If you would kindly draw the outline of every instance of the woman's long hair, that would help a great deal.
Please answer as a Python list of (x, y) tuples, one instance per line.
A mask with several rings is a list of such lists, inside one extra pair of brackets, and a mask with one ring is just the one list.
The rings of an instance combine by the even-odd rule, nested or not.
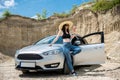
[(66, 26), (69, 26), (69, 24), (64, 24), (62, 28), (63, 33), (66, 33), (66, 31), (69, 33), (69, 28), (66, 30)]

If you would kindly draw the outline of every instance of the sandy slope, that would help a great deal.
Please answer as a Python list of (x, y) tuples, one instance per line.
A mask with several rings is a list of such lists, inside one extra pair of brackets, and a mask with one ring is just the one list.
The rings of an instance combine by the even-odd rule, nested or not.
[(5, 55), (3, 55), (0, 51), (0, 63), (6, 62), (6, 61), (10, 59), (11, 58)]
[(110, 33), (105, 35), (105, 52), (106, 52), (108, 57), (113, 60), (117, 60), (115, 61), (120, 62), (120, 32), (114, 31)]

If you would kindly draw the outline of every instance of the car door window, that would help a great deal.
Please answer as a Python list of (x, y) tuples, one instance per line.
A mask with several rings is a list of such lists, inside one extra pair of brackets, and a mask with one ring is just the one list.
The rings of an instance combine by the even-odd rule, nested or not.
[(89, 36), (85, 38), (84, 38), (87, 42), (89, 44), (97, 44), (101, 43), (101, 36), (99, 35), (91, 35), (93, 36)]
[(102, 32), (95, 32), (97, 33), (92, 33), (84, 36), (81, 38), (87, 41), (87, 44), (97, 44), (104, 43), (104, 33)]

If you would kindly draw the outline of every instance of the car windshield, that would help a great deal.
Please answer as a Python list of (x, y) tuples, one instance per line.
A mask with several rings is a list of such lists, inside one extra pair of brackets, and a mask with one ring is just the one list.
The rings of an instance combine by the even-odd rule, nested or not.
[[(56, 36), (55, 34), (54, 36), (50, 36), (42, 39), (36, 42), (35, 45), (44, 44), (49, 44), (53, 41)], [(61, 35), (58, 40), (57, 40), (55, 44), (62, 44), (63, 42)]]

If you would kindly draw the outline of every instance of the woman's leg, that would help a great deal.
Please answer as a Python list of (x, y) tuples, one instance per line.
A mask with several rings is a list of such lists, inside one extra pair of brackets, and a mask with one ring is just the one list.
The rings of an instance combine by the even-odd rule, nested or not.
[(65, 56), (68, 67), (71, 72), (75, 71), (74, 70), (73, 68), (71, 56), (69, 52), (71, 51), (65, 47), (63, 47), (64, 51), (63, 49), (64, 52), (63, 52)]
[(75, 55), (81, 51), (81, 48), (78, 46), (71, 45), (71, 50), (74, 52), (71, 54)]

